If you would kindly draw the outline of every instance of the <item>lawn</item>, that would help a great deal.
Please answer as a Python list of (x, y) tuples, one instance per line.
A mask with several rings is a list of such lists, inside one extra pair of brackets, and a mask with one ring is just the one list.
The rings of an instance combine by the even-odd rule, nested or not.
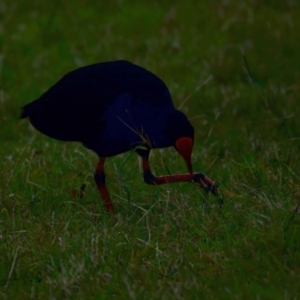
[[(97, 1), (49, 1), (0, 1), (0, 153), (1, 157), (0, 180), (0, 299), (300, 299), (300, 107), (299, 102), (300, 78), (300, 1), (211, 0), (203, 1)], [(43, 135), (30, 126), (28, 120), (19, 120), (20, 107), (37, 98), (67, 72), (87, 64), (124, 58), (146, 68), (162, 78), (169, 88), (175, 105), (185, 113), (195, 128), (193, 163), (195, 171), (203, 172), (218, 182), (224, 198), (224, 204), (192, 183), (157, 186), (144, 185), (137, 157), (133, 151), (106, 160), (107, 183), (117, 210), (117, 217), (113, 218), (105, 212), (93, 178), (97, 156), (79, 144), (58, 142)], [(154, 150), (150, 160), (156, 175), (187, 172), (184, 163), (173, 148)], [(75, 197), (83, 183), (86, 187), (83, 198)]]

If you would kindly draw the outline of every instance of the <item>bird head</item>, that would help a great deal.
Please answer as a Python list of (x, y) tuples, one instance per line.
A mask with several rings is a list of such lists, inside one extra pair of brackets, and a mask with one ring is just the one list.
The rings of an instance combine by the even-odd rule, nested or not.
[(165, 120), (166, 122), (166, 136), (171, 142), (174, 147), (177, 151), (183, 158), (185, 162), (190, 173), (192, 174), (193, 172), (191, 160), (192, 150), (194, 142), (194, 130), (192, 126), (185, 115), (181, 112), (177, 110), (172, 111), (174, 112), (168, 114)]

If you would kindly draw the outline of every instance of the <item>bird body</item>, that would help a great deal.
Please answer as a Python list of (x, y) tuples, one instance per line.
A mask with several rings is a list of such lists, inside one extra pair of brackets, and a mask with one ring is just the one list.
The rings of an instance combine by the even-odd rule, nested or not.
[[(106, 188), (104, 172), (104, 158), (122, 153), (133, 149), (144, 159), (144, 178), (147, 183), (156, 184), (181, 181), (193, 181), (195, 177), (192, 172), (191, 158), (194, 136), (194, 129), (184, 114), (174, 108), (170, 93), (164, 82), (154, 74), (143, 68), (127, 61), (121, 60), (94, 64), (74, 70), (64, 76), (38, 99), (24, 106), (22, 111), (21, 118), (29, 117), (30, 122), (36, 129), (52, 138), (64, 141), (75, 141), (81, 143), (98, 154), (99, 160), (95, 175), (96, 184), (105, 203), (111, 203), (110, 197)], [(190, 174), (186, 177), (167, 178), (155, 180), (160, 177), (153, 176), (148, 165), (149, 152), (153, 148), (160, 148), (173, 146), (183, 157), (187, 164)], [(213, 186), (212, 180), (205, 183), (206, 177), (202, 181), (202, 186)], [(113, 210), (112, 204), (105, 205), (108, 210)]]
[(100, 156), (112, 156), (129, 150), (143, 144), (146, 140), (150, 143), (152, 148), (159, 148), (171, 146), (164, 133), (164, 124), (169, 114), (176, 112), (170, 94), (164, 82), (155, 75), (143, 68), (126, 61), (114, 61), (96, 64), (78, 69), (69, 73), (63, 77), (37, 100), (23, 107), (23, 113), (21, 117), (29, 117), (33, 126), (44, 134), (56, 139), (66, 141), (76, 141), (81, 142)]

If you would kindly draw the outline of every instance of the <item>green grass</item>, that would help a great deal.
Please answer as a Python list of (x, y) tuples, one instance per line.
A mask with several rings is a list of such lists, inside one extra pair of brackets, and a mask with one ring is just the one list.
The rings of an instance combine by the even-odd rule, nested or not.
[[(297, 1), (161, 1), (112, 1), (101, 4), (94, 1), (61, 2), (23, 1), (0, 3), (0, 153), (1, 157), (0, 180), (0, 298), (9, 299), (300, 299), (300, 259), (300, 161), (299, 74), (300, 6)], [(35, 99), (68, 71), (87, 64), (115, 59), (126, 59), (146, 67), (162, 78), (170, 89), (175, 105), (187, 114), (195, 128), (194, 168), (217, 180), (225, 197), (223, 206), (212, 196), (206, 194), (195, 184), (179, 184), (153, 187), (143, 183), (136, 156), (130, 153), (108, 159), (106, 166), (107, 180), (118, 214), (116, 221), (105, 213), (93, 180), (97, 157), (80, 145), (58, 142), (42, 135), (30, 127), (27, 120), (18, 120), (21, 106)], [(155, 152), (150, 161), (156, 174), (185, 172), (184, 162), (172, 148)], [(83, 199), (72, 197), (71, 193), (86, 182), (87, 188)]]

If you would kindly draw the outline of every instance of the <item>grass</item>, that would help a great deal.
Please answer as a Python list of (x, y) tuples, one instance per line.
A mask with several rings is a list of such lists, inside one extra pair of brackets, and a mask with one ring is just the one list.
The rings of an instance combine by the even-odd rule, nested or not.
[[(0, 298), (7, 299), (281, 299), (300, 299), (300, 218), (300, 127), (298, 97), (300, 77), (299, 43), (300, 7), (297, 1), (219, 1), (185, 2), (113, 1), (104, 4), (81, 0), (72, 5), (66, 2), (27, 2), (20, 0), (13, 3), (0, 3), (0, 153), (1, 157), (0, 180)], [(35, 99), (65, 73), (83, 65), (114, 59), (127, 59), (143, 66), (160, 76), (169, 87), (176, 106), (186, 113), (195, 128), (194, 169), (205, 173), (219, 182), (226, 201), (221, 207), (216, 198), (205, 194), (196, 184), (179, 184), (153, 187), (143, 184), (135, 153), (129, 153), (107, 160), (106, 170), (108, 185), (118, 212), (118, 221), (113, 220), (105, 213), (93, 180), (93, 173), (98, 158), (80, 145), (54, 141), (31, 128), (26, 120), (18, 120), (21, 106)], [(155, 174), (185, 172), (185, 165), (172, 148), (160, 152), (155, 150), (151, 160)], [(71, 195), (85, 183), (87, 187), (82, 200)]]

